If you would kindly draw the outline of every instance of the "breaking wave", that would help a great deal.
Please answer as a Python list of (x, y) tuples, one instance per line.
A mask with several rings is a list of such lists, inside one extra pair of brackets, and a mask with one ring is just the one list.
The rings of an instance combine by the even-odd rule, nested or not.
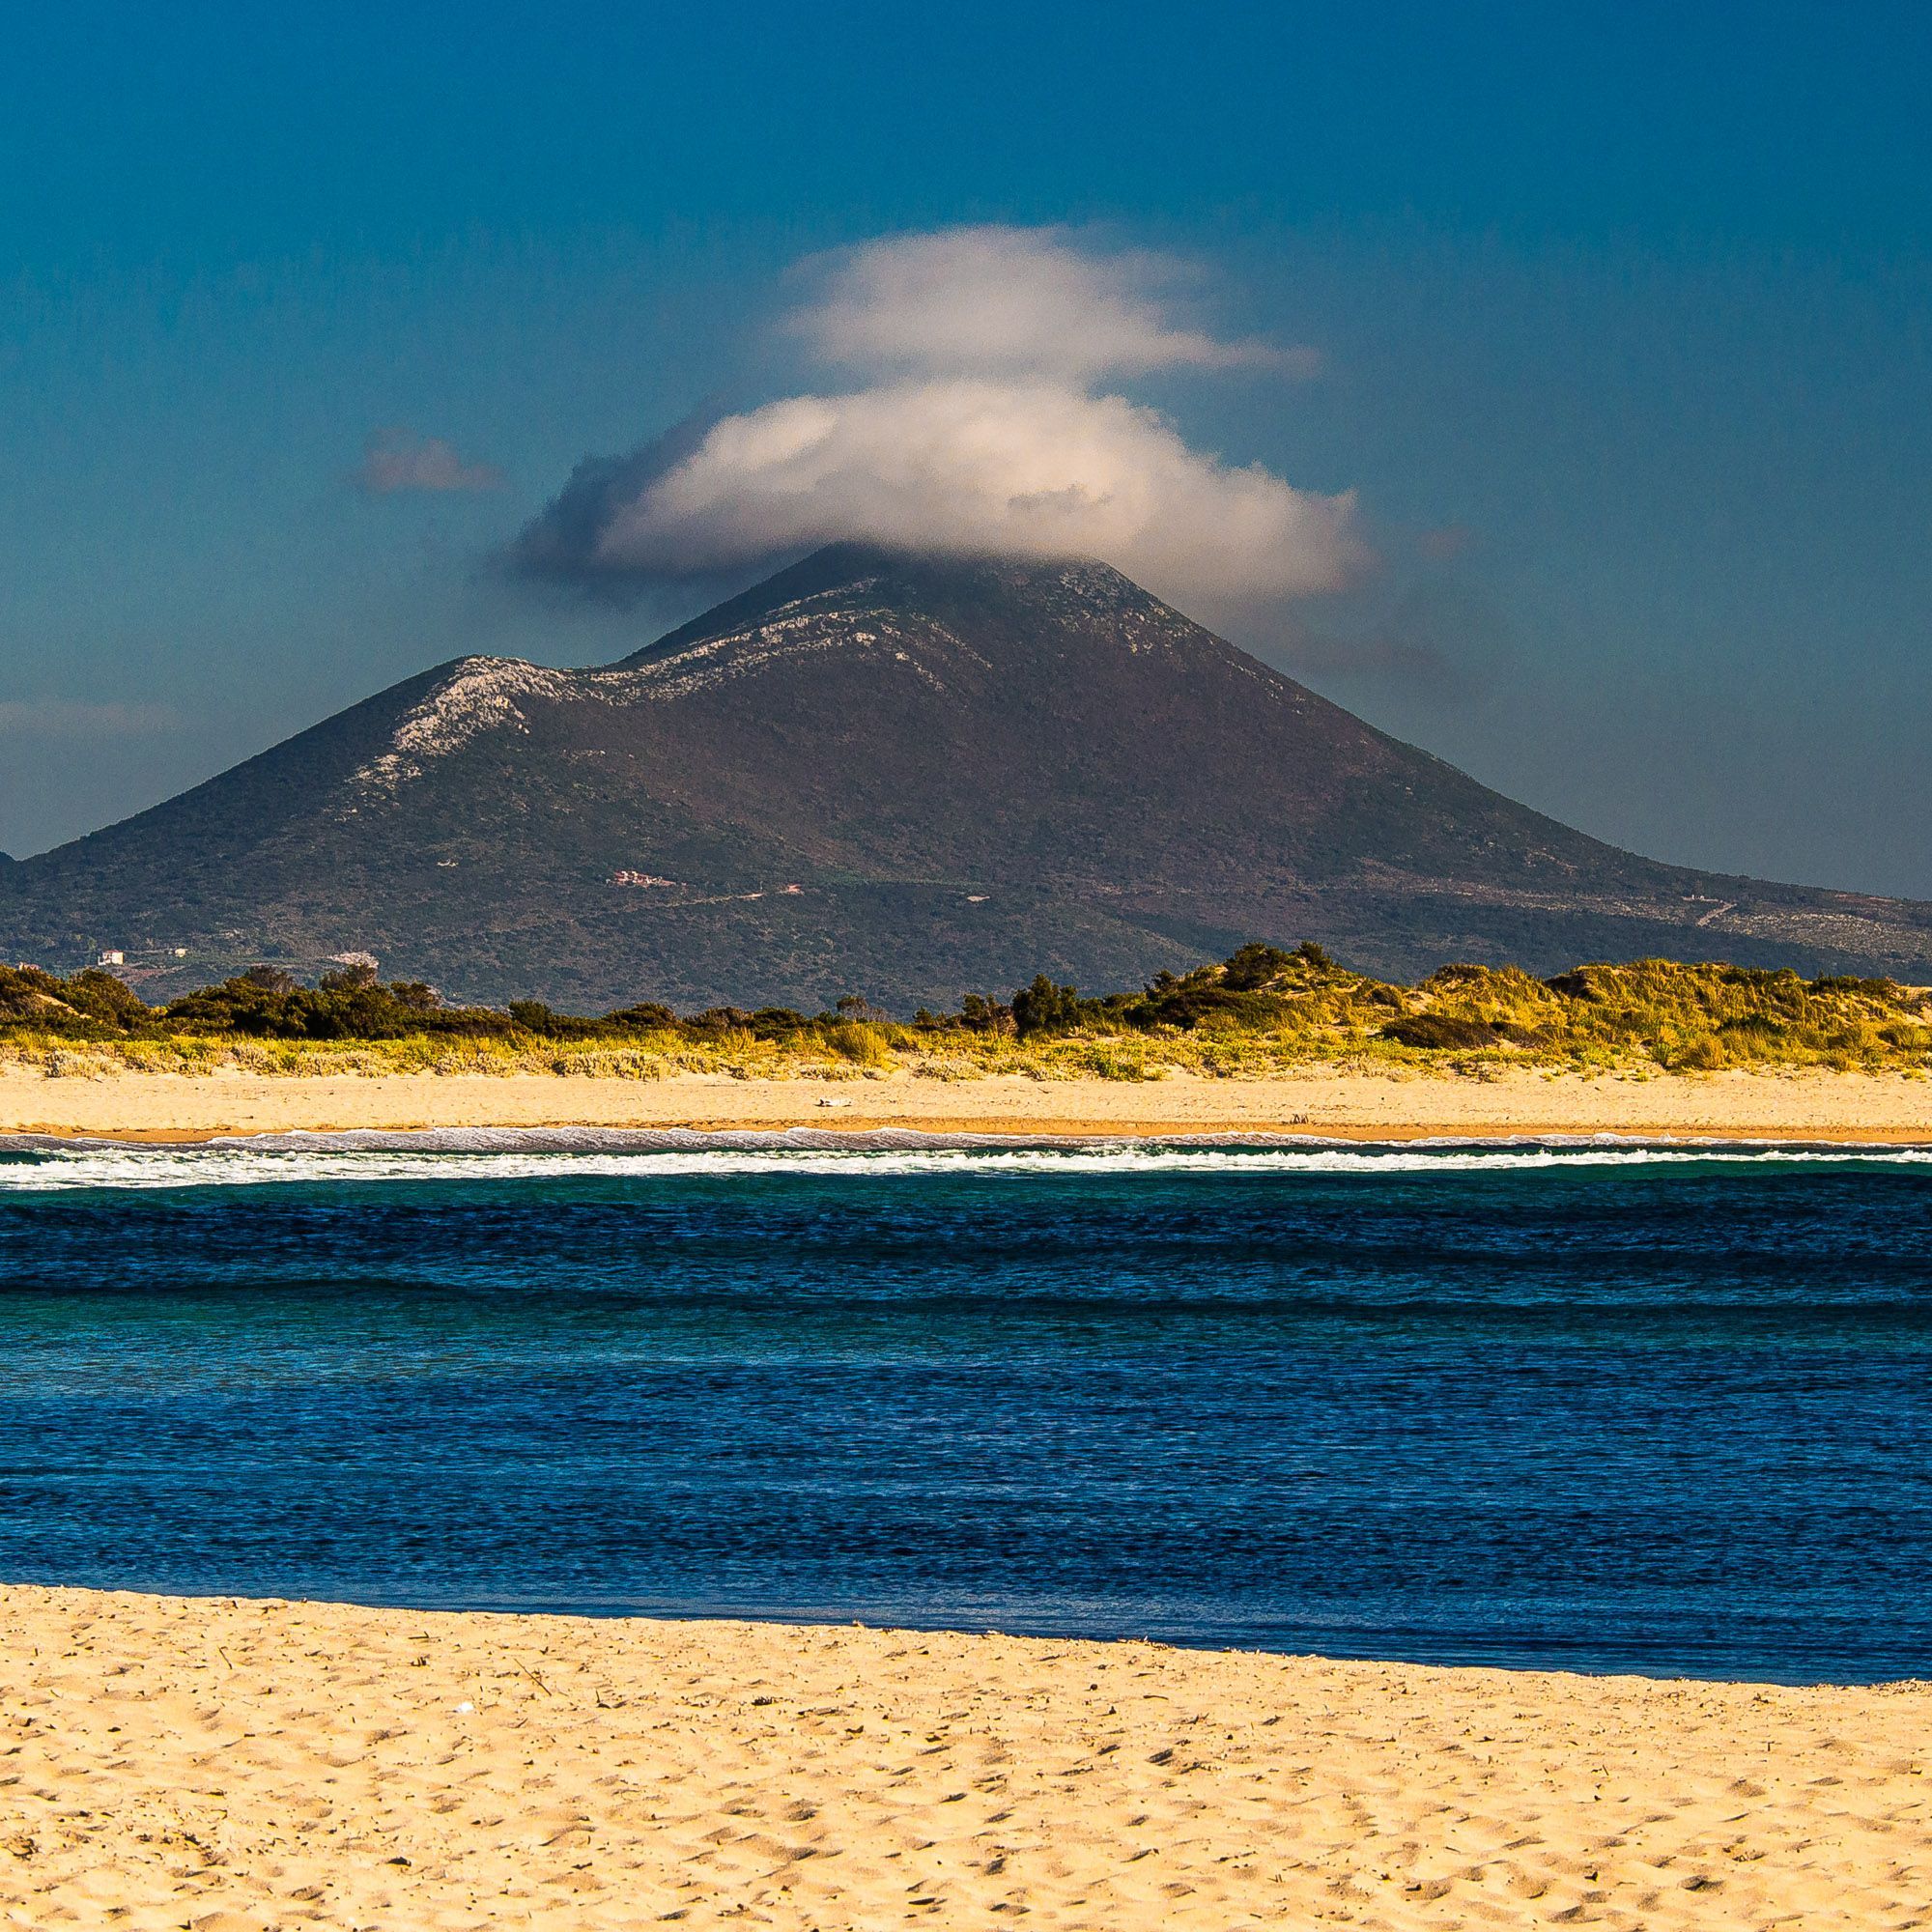
[(1011, 1176), (1179, 1174), (1274, 1174), (1319, 1176), (1527, 1172), (1540, 1169), (1618, 1168), (1913, 1167), (1932, 1165), (1932, 1146), (1769, 1142), (1674, 1143), (1602, 1136), (1378, 1143), (1259, 1136), (1188, 1140), (1040, 1139), (886, 1130), (845, 1134), (820, 1129), (723, 1132), (581, 1128), (290, 1133), (161, 1145), (0, 1135), (0, 1196), (68, 1190), (145, 1190), (310, 1183), (705, 1177), (787, 1174)]

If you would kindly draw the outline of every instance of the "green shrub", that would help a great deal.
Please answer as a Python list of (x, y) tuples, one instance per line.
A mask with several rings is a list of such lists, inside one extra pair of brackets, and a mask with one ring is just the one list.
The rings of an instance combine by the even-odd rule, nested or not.
[(1393, 1020), (1380, 1029), (1381, 1037), (1408, 1046), (1426, 1050), (1465, 1050), (1501, 1044), (1497, 1027), (1486, 1022), (1435, 1013), (1423, 1013)]
[(1015, 1031), (1020, 1039), (1072, 1032), (1081, 1020), (1081, 1002), (1075, 986), (1057, 984), (1044, 974), (1038, 974), (1030, 984), (1014, 993), (1010, 1007)]

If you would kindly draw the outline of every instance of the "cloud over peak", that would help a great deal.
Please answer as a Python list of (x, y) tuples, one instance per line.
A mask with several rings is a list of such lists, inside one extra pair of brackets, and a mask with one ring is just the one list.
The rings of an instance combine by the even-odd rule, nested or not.
[(1195, 276), (1176, 259), (1141, 250), (1099, 255), (1079, 248), (1065, 230), (976, 226), (874, 241), (804, 265), (818, 293), (787, 322), (826, 364), (889, 373), (1055, 376), (1071, 381), (1181, 368), (1223, 370), (1250, 367), (1312, 374), (1315, 353), (1256, 340), (1223, 341), (1198, 328), (1176, 326), (1174, 298)]
[(593, 560), (604, 568), (656, 575), (704, 574), (757, 556), (851, 537), (919, 548), (1103, 557), (1175, 594), (1223, 587), (1235, 576), (1252, 595), (1290, 595), (1330, 587), (1347, 574), (1357, 550), (1349, 528), (1353, 500), (1300, 493), (1259, 468), (1232, 469), (1190, 449), (1159, 413), (1117, 396), (1094, 396), (1050, 384), (959, 380), (882, 385), (851, 394), (788, 398), (716, 424), (693, 452), (635, 494), (608, 502), (596, 532)]
[(783, 324), (826, 367), (863, 373), (860, 386), (791, 396), (676, 434), (627, 458), (587, 462), (519, 540), (512, 557), (529, 573), (618, 586), (740, 570), (836, 539), (858, 539), (926, 549), (1102, 557), (1171, 599), (1271, 600), (1339, 587), (1365, 560), (1351, 496), (1303, 492), (1258, 465), (1238, 467), (1190, 447), (1164, 414), (1098, 386), (1100, 379), (1178, 368), (1304, 370), (1290, 350), (1218, 338), (1184, 324), (1166, 294), (1183, 271), (1164, 257), (1084, 250), (1063, 231), (977, 227), (880, 241), (805, 265), (810, 296)]

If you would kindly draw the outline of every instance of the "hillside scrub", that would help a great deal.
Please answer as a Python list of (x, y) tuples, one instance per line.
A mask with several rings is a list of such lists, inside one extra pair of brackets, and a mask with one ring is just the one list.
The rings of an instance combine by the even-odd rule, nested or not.
[(854, 995), (824, 1013), (721, 1007), (684, 1015), (650, 1001), (591, 1018), (519, 1000), (504, 1009), (450, 1006), (421, 982), (381, 982), (364, 967), (327, 973), (310, 986), (269, 965), (154, 1008), (115, 976), (91, 969), (63, 979), (32, 968), (0, 968), (0, 1052), (64, 1073), (126, 1066), (191, 1073), (226, 1067), (265, 1072), (526, 1072), (650, 1078), (685, 1071), (849, 1079), (897, 1069), (951, 1079), (996, 1072), (1145, 1080), (1176, 1071), (1252, 1076), (1322, 1063), (1477, 1071), (1495, 1066), (1684, 1072), (1809, 1066), (1921, 1074), (1932, 1070), (1932, 990), (1880, 979), (1804, 978), (1793, 971), (1658, 960), (1585, 965), (1542, 980), (1516, 969), (1449, 964), (1412, 986), (1378, 980), (1341, 966), (1312, 943), (1292, 952), (1258, 944), (1180, 976), (1164, 972), (1139, 990), (1090, 997), (1042, 974), (1008, 998), (971, 994), (955, 1011), (895, 1019)]

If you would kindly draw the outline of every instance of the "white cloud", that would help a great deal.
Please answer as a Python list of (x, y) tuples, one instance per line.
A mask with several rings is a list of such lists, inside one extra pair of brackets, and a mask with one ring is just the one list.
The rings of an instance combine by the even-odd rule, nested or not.
[(1189, 324), (1172, 299), (1184, 270), (1163, 256), (1083, 249), (1064, 231), (978, 227), (879, 241), (806, 266), (815, 292), (786, 324), (826, 365), (863, 372), (861, 387), (789, 397), (664, 440), (622, 459), (586, 462), (520, 540), (515, 554), (531, 573), (608, 582), (727, 573), (828, 541), (858, 539), (926, 549), (1101, 557), (1170, 599), (1257, 604), (1340, 587), (1366, 560), (1352, 496), (1305, 492), (1260, 466), (1235, 467), (1188, 445), (1166, 416), (1099, 385), (1102, 378), (1178, 368), (1305, 370), (1305, 353), (1218, 338)]
[(182, 724), (182, 715), (172, 706), (155, 703), (93, 702), (50, 699), (0, 700), (0, 735), (73, 738), (132, 737), (173, 730)]
[(384, 496), (401, 492), (462, 493), (489, 491), (502, 486), (503, 472), (490, 465), (465, 462), (449, 442), (440, 438), (417, 439), (406, 430), (389, 430), (373, 435), (366, 443), (363, 461), (354, 479), (366, 493)]
[(595, 560), (608, 569), (688, 575), (843, 537), (931, 548), (1102, 557), (1164, 595), (1290, 596), (1338, 586), (1362, 556), (1351, 527), (1353, 498), (1299, 492), (1260, 467), (1231, 468), (1189, 448), (1159, 413), (1117, 396), (1094, 396), (1055, 384), (957, 381), (885, 385), (852, 394), (789, 398), (717, 423), (693, 452), (608, 515), (597, 539)]
[(1183, 263), (1145, 251), (1097, 254), (1076, 247), (1065, 230), (980, 226), (878, 240), (808, 265), (822, 276), (821, 294), (787, 324), (829, 364), (875, 370), (936, 374), (1057, 376), (1070, 381), (1183, 367), (1218, 370), (1254, 366), (1310, 375), (1319, 359), (1308, 349), (1284, 349), (1260, 340), (1221, 341), (1198, 328), (1176, 325), (1173, 293), (1192, 278)]

